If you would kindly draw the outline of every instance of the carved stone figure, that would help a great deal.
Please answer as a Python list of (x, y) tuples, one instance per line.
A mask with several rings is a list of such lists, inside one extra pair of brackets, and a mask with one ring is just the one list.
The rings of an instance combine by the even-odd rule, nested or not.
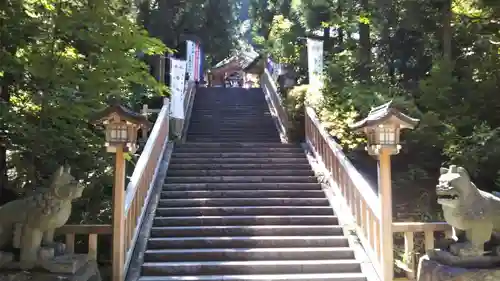
[(31, 269), (39, 263), (39, 258), (44, 254), (40, 252), (42, 241), (44, 246), (49, 246), (54, 245), (54, 233), (56, 229), (64, 225), (67, 221), (71, 213), (72, 201), (81, 196), (84, 187), (80, 185), (70, 173), (70, 168), (61, 166), (54, 174), (51, 185), (48, 189), (28, 197), (10, 202), (0, 207), (0, 248), (7, 246), (12, 246), (20, 249), (20, 265), (21, 269)]
[(461, 257), (476, 257), (483, 256), (484, 252), (484, 243), (489, 241), (493, 232), (500, 232), (500, 198), (490, 193), (480, 190), (472, 183), (468, 173), (464, 168), (452, 165), (448, 168), (441, 168), (439, 182), (436, 189), (437, 193), (438, 203), (442, 206), (445, 219), (454, 229), (455, 234), (459, 229), (465, 232), (466, 241), (454, 244), (450, 246), (450, 251), (455, 255)]

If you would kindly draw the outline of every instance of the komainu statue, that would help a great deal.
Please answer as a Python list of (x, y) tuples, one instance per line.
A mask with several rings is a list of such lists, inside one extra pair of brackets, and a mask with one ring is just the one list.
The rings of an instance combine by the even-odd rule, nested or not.
[(439, 182), (437, 186), (437, 197), (438, 203), (442, 206), (445, 219), (454, 229), (454, 233), (464, 230), (466, 241), (454, 244), (450, 246), (451, 253), (460, 257), (476, 257), (484, 255), (484, 244), (490, 240), (493, 232), (500, 232), (500, 198), (490, 193), (480, 190), (472, 183), (468, 173), (463, 167), (458, 167), (453, 165), (448, 168), (441, 168)]
[(20, 252), (19, 261), (19, 265), (21, 269), (30, 269), (39, 264), (41, 246), (47, 246), (54, 245), (54, 231), (66, 223), (71, 213), (72, 200), (79, 198), (82, 194), (84, 187), (80, 185), (70, 173), (70, 168), (61, 166), (54, 174), (49, 188), (32, 196), (10, 202), (0, 207), (0, 248), (9, 247), (18, 248)]
[(438, 202), (442, 207), (446, 222), (452, 226), (455, 237), (446, 241), (440, 241), (441, 247), (428, 250), (426, 255), (420, 258), (417, 277), (417, 281), (477, 281), (500, 280), (500, 259), (497, 234), (500, 233), (500, 198), (490, 193), (480, 190), (472, 183), (469, 175), (464, 168), (452, 165), (448, 168), (441, 168), (439, 182), (436, 188)]

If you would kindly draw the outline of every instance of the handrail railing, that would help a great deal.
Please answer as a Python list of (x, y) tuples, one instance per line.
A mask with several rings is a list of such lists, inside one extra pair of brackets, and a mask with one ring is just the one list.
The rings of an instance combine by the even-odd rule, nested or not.
[(378, 197), (374, 190), (363, 177), (354, 167), (342, 151), (340, 147), (326, 131), (321, 124), (312, 108), (307, 107), (305, 117), (305, 128), (306, 140), (308, 144), (312, 149), (318, 161), (323, 167), (326, 173), (326, 178), (331, 178), (333, 181), (331, 185), (332, 190), (337, 197), (341, 198), (344, 204), (350, 211), (359, 238), (373, 264), (375, 269), (380, 277), (381, 273), (381, 267), (384, 262), (381, 258), (382, 256), (382, 248), (380, 236), (381, 223), (380, 225), (381, 209)]
[(452, 229), (450, 225), (445, 222), (397, 222), (393, 224), (393, 233), (403, 233), (404, 241), (404, 251), (402, 260), (396, 258), (396, 266), (404, 271), (407, 279), (410, 280), (416, 280), (416, 274), (417, 266), (416, 262), (418, 259), (415, 247), (415, 233), (423, 233), (423, 250), (435, 249), (435, 233), (444, 233), (444, 237), (450, 238), (452, 235)]
[(93, 260), (97, 261), (98, 255), (98, 235), (105, 235), (107, 236), (112, 234), (112, 229), (111, 225), (65, 225), (58, 229), (56, 234), (65, 236), (66, 252), (71, 254), (75, 253), (75, 235), (88, 235), (88, 244), (87, 253), (89, 257), (89, 260)]
[[(159, 114), (148, 139), (136, 165), (126, 190), (124, 206), (124, 212), (125, 228), (124, 226), (125, 248), (125, 265), (123, 265), (124, 275), (127, 271), (138, 236), (142, 221), (145, 215), (146, 203), (150, 198), (151, 192), (153, 188), (163, 154), (168, 142), (169, 130), (169, 100), (165, 97), (163, 106)], [(113, 264), (113, 267), (120, 266)]]
[(288, 141), (289, 117), (286, 109), (280, 95), (279, 95), (277, 86), (276, 86), (271, 75), (266, 68), (260, 79), (261, 86), (266, 96), (266, 99), (270, 108), (272, 112), (277, 118), (278, 124), (278, 128), (282, 137), (286, 141)]
[[(332, 191), (350, 213), (343, 215), (348, 215), (353, 223), (359, 239), (379, 276), (383, 276), (383, 270), (394, 270), (394, 261), (389, 261), (383, 260), (383, 252), (384, 248), (381, 242), (381, 235), (391, 235), (395, 233), (403, 233), (404, 239), (404, 259), (395, 261), (398, 267), (406, 271), (406, 275), (409, 280), (414, 280), (416, 268), (415, 243), (415, 233), (424, 233), (424, 249), (432, 249), (435, 245), (435, 233), (444, 233), (447, 238), (452, 236), (451, 226), (444, 222), (402, 222), (392, 223), (392, 234), (382, 233), (381, 226), (382, 207), (379, 195), (370, 185), (352, 164), (343, 152), (341, 147), (327, 132), (321, 124), (316, 114), (312, 108), (306, 106), (305, 119), (305, 128), (306, 142), (313, 151), (317, 160), (326, 173), (325, 178), (329, 178)], [(261, 85), (269, 105), (279, 121), (279, 129), (286, 137), (289, 127), (289, 117), (275, 83), (272, 79), (269, 72), (266, 68), (261, 77)], [(395, 246), (391, 245), (390, 250), (394, 250)]]
[(181, 138), (182, 142), (184, 142), (186, 137), (190, 118), (191, 116), (192, 108), (197, 89), (195, 83), (193, 82), (189, 82), (186, 89), (186, 92), (184, 100), (184, 113), (185, 117), (183, 121), (182, 120)]

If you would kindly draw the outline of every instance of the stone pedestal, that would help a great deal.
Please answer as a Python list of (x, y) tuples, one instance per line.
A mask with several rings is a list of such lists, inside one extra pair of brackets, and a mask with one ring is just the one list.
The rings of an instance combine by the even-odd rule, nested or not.
[(439, 261), (431, 259), (426, 255), (419, 260), (418, 273), (417, 281), (495, 281), (500, 280), (500, 264), (498, 268), (485, 269), (475, 268), (468, 268), (452, 265), (448, 265), (444, 264)]
[(177, 139), (178, 137), (179, 139), (182, 134), (182, 125), (184, 120), (183, 119), (175, 118), (172, 117), (170, 120), (170, 127), (171, 133)]
[(94, 261), (88, 261), (75, 272), (73, 273), (55, 273), (40, 269), (35, 269), (28, 271), (24, 271), (12, 269), (2, 269), (2, 272), (0, 274), (0, 281), (68, 281), (102, 281), (99, 271), (97, 263)]
[(41, 251), (41, 257), (44, 257), (33, 270), (21, 270), (19, 262), (15, 261), (12, 253), (0, 252), (0, 281), (22, 281), (26, 280), (43, 281), (101, 281), (101, 278), (97, 262), (88, 260), (88, 255), (80, 254), (66, 254), (58, 256), (54, 256), (52, 252), (45, 249)]

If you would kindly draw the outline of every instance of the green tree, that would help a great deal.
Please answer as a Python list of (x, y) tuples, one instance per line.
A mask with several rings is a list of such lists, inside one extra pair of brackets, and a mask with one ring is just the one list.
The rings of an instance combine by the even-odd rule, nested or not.
[[(148, 66), (136, 56), (139, 51), (148, 54), (163, 53), (167, 50), (161, 42), (148, 36), (146, 31), (138, 27), (132, 14), (132, 6), (118, 0), (71, 0), (19, 1), (11, 0), (2, 2), (0, 9), (4, 13), (0, 19), (0, 36), (2, 43), (0, 50), (0, 83), (2, 91), (0, 107), (1, 132), (6, 144), (0, 152), (1, 174), (8, 175), (8, 180), (2, 180), (2, 189), (9, 188), (21, 194), (45, 184), (47, 178), (58, 165), (65, 163), (71, 165), (76, 176), (88, 185), (87, 203), (91, 202), (90, 197), (102, 196), (102, 192), (110, 194), (109, 174), (111, 165), (107, 156), (102, 151), (103, 139), (102, 132), (96, 130), (87, 123), (93, 113), (105, 106), (110, 97), (118, 97), (128, 106), (133, 98), (133, 85), (141, 85), (147, 95), (161, 94), (165, 93), (165, 86), (160, 84), (150, 75)], [(101, 206), (93, 206), (98, 214)], [(98, 205), (103, 201), (97, 200)]]

